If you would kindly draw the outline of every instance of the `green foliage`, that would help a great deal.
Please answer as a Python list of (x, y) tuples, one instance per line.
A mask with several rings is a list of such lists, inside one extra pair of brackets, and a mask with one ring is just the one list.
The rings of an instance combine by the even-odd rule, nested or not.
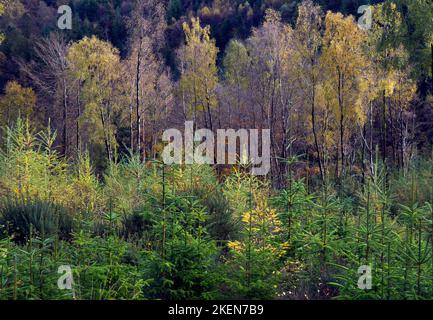
[(266, 194), (261, 193), (251, 190), (251, 205), (250, 210), (244, 213), (242, 217), (242, 225), (239, 241), (231, 241), (227, 244), (230, 249), (230, 254), (227, 258), (227, 264), (228, 272), (227, 285), (230, 291), (230, 297), (254, 299), (269, 299), (276, 296), (277, 288), (280, 278), (281, 257), (284, 255), (289, 243), (282, 241), (282, 235), (281, 222), (278, 218), (276, 211), (268, 206)]
[[(347, 175), (337, 186), (325, 183), (312, 190), (290, 170), (286, 188), (272, 190), (268, 181), (252, 176), (239, 166), (221, 182), (211, 165), (167, 166), (160, 162), (143, 163), (138, 155), (132, 154), (119, 162), (112, 162), (103, 175), (97, 176), (92, 167), (88, 152), (80, 155), (72, 165), (59, 156), (53, 147), (55, 135), (49, 127), (38, 133), (33, 132), (29, 123), (18, 118), (15, 127), (7, 129), (5, 143), (1, 154), (0, 179), (1, 206), (0, 215), (0, 299), (214, 299), (219, 298), (242, 299), (430, 299), (432, 292), (432, 221), (431, 160), (415, 161), (403, 171), (392, 171), (377, 160), (363, 182)], [(74, 279), (73, 290), (61, 290), (57, 287), (58, 267), (71, 266)], [(373, 277), (371, 291), (358, 288), (358, 268), (370, 265)]]
[[(216, 297), (215, 287), (218, 280), (218, 276), (213, 268), (217, 251), (213, 242), (193, 237), (190, 233), (185, 233), (180, 236), (169, 239), (166, 243), (167, 249), (164, 256), (158, 255), (152, 255), (150, 259), (150, 273), (155, 280), (149, 288), (152, 298), (176, 300), (189, 299), (210, 299)], [(182, 230), (178, 226), (177, 232), (182, 233)]]
[(116, 299), (141, 299), (145, 298), (145, 288), (150, 285), (151, 279), (147, 278), (142, 263), (141, 256), (138, 261), (130, 261), (129, 257), (132, 249), (130, 244), (115, 236), (109, 236), (104, 238), (91, 236), (85, 232), (81, 232), (75, 235), (70, 251), (71, 257), (67, 262), (73, 266), (74, 273), (75, 291), (77, 298), (97, 300)]
[(56, 265), (59, 261), (60, 256), (54, 253), (53, 248), (58, 245), (51, 237), (44, 240), (32, 238), (23, 246), (18, 246), (8, 238), (0, 240), (0, 278), (2, 285), (0, 289), (0, 299), (4, 300), (7, 299), (21, 300), (26, 299), (64, 299), (62, 292), (57, 289), (57, 269)]
[(53, 145), (56, 138), (56, 134), (52, 132), (50, 127), (36, 134), (30, 125), (29, 121), (23, 121), (19, 118), (13, 128), (6, 128), (6, 141), (5, 146), (0, 155), (2, 182), (2, 186), (8, 193), (20, 198), (32, 198), (36, 197), (45, 200), (53, 200), (53, 198), (61, 197), (62, 192), (66, 186), (66, 165), (55, 150)]
[(31, 200), (18, 199), (14, 200), (9, 200), (0, 211), (0, 225), (5, 226), (8, 235), (15, 241), (20, 243), (24, 243), (34, 236), (38, 236), (43, 239), (57, 236), (64, 240), (68, 239), (72, 230), (72, 220), (70, 215), (62, 208), (51, 203), (38, 200)]
[(407, 46), (411, 51), (412, 57), (412, 62), (417, 65), (417, 71), (424, 76), (433, 76), (431, 73), (433, 69), (432, 66), (433, 31), (433, 4), (427, 0), (416, 0), (412, 1), (404, 0), (400, 0), (396, 2), (408, 12), (407, 17), (407, 23), (409, 31), (408, 37), (404, 40), (407, 42)]

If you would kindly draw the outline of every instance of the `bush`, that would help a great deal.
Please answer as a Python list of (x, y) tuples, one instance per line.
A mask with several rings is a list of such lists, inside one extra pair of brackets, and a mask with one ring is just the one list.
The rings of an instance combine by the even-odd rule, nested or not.
[(143, 212), (134, 212), (133, 214), (123, 217), (122, 221), (123, 231), (122, 229), (123, 236), (127, 239), (133, 239), (137, 238), (139, 239), (144, 237), (146, 232), (150, 232), (154, 224), (154, 220), (151, 213), (147, 212), (141, 213)]
[(13, 238), (16, 243), (24, 243), (33, 236), (39, 236), (43, 238), (57, 236), (61, 239), (65, 240), (69, 239), (72, 229), (72, 219), (63, 207), (41, 200), (31, 200), (17, 199), (12, 201), (8, 201), (1, 210), (0, 222), (6, 229), (7, 234)]

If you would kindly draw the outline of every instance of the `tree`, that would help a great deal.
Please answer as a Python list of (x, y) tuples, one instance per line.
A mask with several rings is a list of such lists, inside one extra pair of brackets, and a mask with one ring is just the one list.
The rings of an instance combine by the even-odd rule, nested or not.
[(107, 158), (110, 162), (114, 160), (114, 153), (116, 146), (114, 119), (115, 113), (118, 109), (115, 98), (116, 97), (120, 75), (118, 71), (120, 70), (120, 60), (118, 50), (113, 48), (111, 44), (98, 39), (94, 36), (90, 38), (86, 37), (80, 41), (72, 44), (69, 50), (67, 58), (72, 76), (80, 82), (81, 86), (81, 99), (84, 103), (85, 107), (83, 114), (79, 114), (77, 120), (81, 123), (80, 127), (84, 127), (88, 134), (88, 140), (97, 146), (102, 139), (105, 149)]
[(67, 46), (65, 38), (60, 33), (53, 33), (48, 37), (36, 42), (35, 47), (35, 52), (36, 60), (29, 63), (20, 61), (20, 67), (22, 72), (29, 77), (32, 82), (46, 102), (47, 106), (47, 112), (54, 123), (55, 128), (59, 125), (62, 139), (63, 155), (68, 153), (69, 138), (68, 131), (68, 121), (70, 110), (69, 101), (69, 96), (72, 79), (68, 78), (68, 64), (66, 59), (67, 51)]
[[(135, 72), (130, 69), (135, 70), (136, 57), (133, 52), (130, 57), (124, 63), (126, 78), (127, 88), (126, 92), (130, 98), (129, 102), (130, 108), (129, 116), (131, 137), (130, 138), (131, 147), (140, 155), (142, 161), (147, 156), (154, 158), (157, 156), (159, 139), (162, 130), (166, 128), (167, 121), (173, 104), (173, 86), (170, 73), (160, 60), (149, 52), (147, 58), (142, 60), (140, 80), (138, 90), (139, 99), (138, 112), (133, 112), (133, 106), (136, 101), (136, 82)], [(138, 126), (140, 137), (139, 141), (133, 138), (138, 138), (137, 130), (134, 130), (134, 123)], [(135, 121), (138, 117), (139, 121)], [(137, 148), (137, 141), (139, 144)]]
[[(326, 28), (323, 40), (323, 53), (321, 62), (327, 75), (327, 86), (329, 103), (333, 106), (334, 114), (338, 124), (339, 138), (339, 151), (336, 152), (336, 176), (339, 177), (345, 174), (346, 162), (346, 142), (350, 133), (345, 130), (350, 123), (357, 125), (362, 124), (365, 120), (365, 116), (361, 102), (362, 92), (363, 86), (361, 81), (363, 73), (367, 68), (367, 62), (363, 50), (363, 46), (366, 39), (365, 35), (358, 27), (354, 20), (353, 16), (344, 17), (341, 13), (336, 13), (328, 12), (325, 19), (325, 24)], [(339, 172), (339, 164), (342, 168)]]
[(282, 241), (282, 224), (275, 209), (269, 207), (266, 197), (263, 193), (259, 194), (252, 190), (255, 206), (248, 211), (242, 214), (241, 225), (241, 241), (230, 241), (228, 245), (231, 254), (228, 258), (226, 262), (234, 271), (232, 276), (235, 290), (234, 295), (242, 298), (255, 299), (263, 299), (275, 296), (275, 290), (280, 280), (280, 275), (277, 271), (279, 266), (279, 259), (285, 254), (288, 247), (288, 243)]
[(322, 42), (322, 12), (320, 6), (315, 6), (311, 0), (305, 0), (298, 8), (298, 17), (294, 34), (296, 41), (296, 50), (299, 57), (298, 73), (297, 76), (302, 80), (301, 90), (304, 92), (307, 99), (306, 104), (309, 105), (311, 118), (312, 131), (314, 139), (314, 144), (322, 182), (325, 178), (326, 170), (323, 158), (324, 158), (322, 149), (319, 144), (317, 114), (317, 90), (320, 80), (320, 66), (319, 61)]
[(296, 125), (304, 122), (301, 113), (294, 112), (299, 104), (298, 87), (299, 83), (293, 70), (295, 62), (293, 34), (293, 29), (288, 25), (282, 22), (280, 14), (273, 10), (268, 10), (262, 27), (253, 30), (253, 34), (248, 40), (248, 45), (252, 61), (252, 69), (250, 75), (250, 96), (254, 106), (257, 110), (257, 120), (254, 124), (256, 128), (269, 129), (271, 133), (271, 154), (273, 161), (271, 168), (271, 174), (276, 187), (281, 187), (286, 182), (287, 163), (282, 160), (288, 158), (291, 151), (292, 140)]
[[(145, 136), (144, 131), (145, 123), (143, 119), (146, 100), (150, 91), (154, 90), (158, 81), (158, 76), (166, 74), (161, 59), (161, 49), (165, 40), (164, 33), (166, 29), (165, 16), (165, 10), (162, 4), (154, 0), (149, 1), (139, 0), (135, 1), (134, 13), (128, 23), (128, 27), (130, 36), (130, 50), (127, 65), (128, 72), (131, 76), (131, 96), (134, 101), (131, 101), (130, 116), (131, 148), (140, 154), (144, 159), (145, 147)], [(132, 105), (134, 105), (134, 115), (132, 111)], [(135, 123), (133, 126), (133, 118)]]
[[(388, 1), (374, 6), (374, 12), (372, 29), (369, 35), (370, 56), (373, 63), (374, 72), (376, 76), (375, 83), (376, 90), (372, 95), (379, 107), (381, 122), (381, 145), (383, 162), (387, 165), (388, 147), (391, 144), (392, 152), (392, 159), (394, 164), (398, 163), (403, 168), (407, 149), (407, 127), (406, 120), (404, 116), (407, 111), (411, 101), (414, 98), (415, 92), (414, 84), (409, 75), (414, 73), (410, 63), (409, 51), (402, 45), (409, 38), (407, 27), (402, 14), (399, 11), (397, 5), (392, 2)], [(397, 156), (397, 148), (400, 147), (400, 151)]]
[[(225, 86), (224, 88), (225, 92), (228, 96), (228, 121), (231, 129), (235, 125), (239, 125), (242, 127), (241, 123), (243, 122), (244, 118), (248, 117), (248, 101), (246, 98), (247, 93), (250, 82), (249, 72), (251, 71), (251, 59), (245, 44), (238, 40), (232, 40), (227, 47), (223, 63), (225, 79)], [(232, 116), (234, 112), (237, 116), (237, 124), (232, 123)], [(236, 110), (233, 110), (232, 106), (236, 106)]]
[(413, 62), (417, 65), (418, 73), (425, 77), (431, 76), (431, 91), (433, 95), (433, 2), (430, 0), (416, 0), (412, 1), (404, 0), (400, 0), (401, 4), (407, 7), (408, 13), (408, 22), (411, 32), (410, 37), (404, 40), (408, 41), (407, 47), (412, 51), (413, 57)]
[(1, 125), (11, 127), (16, 121), (19, 117), (24, 118), (29, 118), (32, 114), (34, 110), (36, 102), (36, 96), (34, 92), (31, 88), (26, 88), (21, 86), (17, 81), (11, 81), (6, 84), (5, 89), (5, 94), (0, 97), (0, 113)]
[(182, 97), (184, 108), (184, 116), (188, 117), (192, 112), (192, 116), (195, 126), (197, 122), (199, 110), (203, 112), (203, 120), (205, 127), (211, 129), (213, 128), (212, 115), (211, 109), (217, 106), (217, 101), (215, 91), (218, 81), (216, 62), (218, 51), (214, 40), (210, 38), (210, 27), (208, 26), (201, 28), (199, 18), (192, 18), (191, 22), (191, 26), (187, 23), (183, 24), (186, 41), (184, 46), (179, 50), (180, 70), (181, 68), (180, 90)]

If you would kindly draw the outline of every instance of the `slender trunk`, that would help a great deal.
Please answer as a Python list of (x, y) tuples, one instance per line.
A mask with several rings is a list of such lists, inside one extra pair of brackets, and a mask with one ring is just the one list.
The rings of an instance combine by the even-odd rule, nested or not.
[[(198, 98), (196, 78), (194, 75), (193, 80), (193, 97), (194, 95), (193, 102), (193, 131), (194, 133), (197, 127), (196, 120), (197, 122), (197, 114)], [(197, 71), (196, 64), (196, 53), (194, 50), (193, 70), (192, 70), (195, 75)]]
[(80, 133), (80, 127), (79, 122), (81, 114), (80, 97), (79, 91), (77, 94), (77, 109), (76, 128), (76, 146), (78, 154), (81, 152)]
[(165, 252), (166, 232), (166, 199), (165, 178), (166, 180), (165, 171), (165, 165), (166, 164), (162, 163), (162, 191), (163, 219), (163, 235), (161, 253), (162, 253), (162, 257), (163, 261), (165, 257)]
[(417, 280), (417, 294), (419, 298), (421, 294), (421, 282), (422, 268), (421, 270), (422, 264), (422, 222), (420, 219), (418, 228), (418, 257)]
[[(361, 158), (362, 164), (362, 183), (364, 186), (365, 182), (365, 174), (366, 170), (365, 163), (366, 145), (367, 142), (365, 142), (363, 141), (362, 145), (362, 154)], [(365, 124), (363, 127), (363, 139), (364, 140), (366, 136), (366, 134), (367, 128), (366, 130), (367, 125)]]
[(193, 104), (193, 131), (194, 133), (197, 126), (196, 121), (197, 123), (197, 103), (198, 105), (197, 91), (195, 78), (194, 77), (193, 84), (193, 93), (194, 97)]
[(130, 137), (130, 147), (133, 152), (134, 149), (134, 143), (133, 124), (133, 108), (132, 101), (129, 107), (129, 115)]
[(324, 172), (322, 162), (321, 154), (318, 141), (316, 125), (315, 106), (315, 86), (313, 83), (312, 94), (311, 113), (312, 127), (316, 152), (318, 160), (320, 173), (322, 182), (324, 182)]
[(433, 95), (433, 42), (431, 45), (431, 70), (432, 74), (431, 83), (431, 91)]
[(108, 160), (111, 164), (112, 158), (112, 152), (110, 144), (110, 139), (106, 121), (102, 108), (101, 107), (100, 114), (101, 119), (104, 135), (104, 142), (106, 150)]
[[(184, 121), (186, 121), (188, 116), (187, 115), (186, 99), (185, 95), (185, 91), (183, 87), (184, 86), (181, 86), (182, 96), (182, 107), (183, 111)], [(184, 59), (181, 59), (181, 74), (184, 74), (185, 72), (184, 62), (182, 60)]]
[(344, 175), (345, 160), (344, 149), (344, 119), (343, 92), (342, 94), (343, 86), (343, 77), (339, 69), (338, 70), (338, 100), (340, 112), (340, 146), (341, 168), (341, 175)]
[(207, 105), (207, 109), (209, 121), (209, 128), (212, 132), (213, 128), (212, 115), (211, 113), (210, 102), (208, 101)]
[(396, 152), (394, 134), (394, 120), (392, 112), (392, 105), (391, 103), (388, 109), (388, 114), (390, 122), (390, 136), (392, 151), (392, 160), (393, 166), (395, 165), (396, 161)]
[(10, 129), (11, 125), (10, 116), (10, 105), (8, 105), (7, 112), (7, 117), (6, 115), (7, 121), (7, 125)]
[(372, 176), (374, 173), (374, 162), (373, 143), (373, 102), (370, 102), (370, 140), (369, 144), (370, 152), (370, 170)]
[(404, 157), (405, 148), (404, 133), (404, 127), (403, 110), (400, 103), (400, 126), (400, 145), (401, 143), (400, 152), (400, 163), (401, 169), (404, 169), (405, 164)]
[(365, 259), (366, 264), (369, 264), (370, 243), (370, 182), (368, 182), (367, 187), (367, 201), (366, 220), (366, 244)]
[(66, 157), (68, 149), (67, 138), (67, 124), (68, 104), (67, 85), (65, 79), (63, 79), (63, 135), (62, 133), (63, 141), (63, 153)]
[(141, 123), (140, 108), (140, 97), (139, 99), (140, 91), (140, 79), (141, 59), (142, 41), (143, 39), (141, 35), (139, 41), (139, 46), (137, 54), (136, 71), (135, 87), (136, 101), (136, 150), (140, 155), (141, 153), (141, 130), (140, 121)]
[[(272, 89), (270, 105), (268, 117), (268, 124), (270, 131), (271, 137), (273, 136), (275, 131), (274, 128), (275, 120), (274, 122), (275, 104), (275, 99), (276, 83), (277, 79), (275, 73), (273, 76), (272, 87)], [(279, 167), (275, 142), (275, 139), (271, 139), (271, 157), (275, 158), (274, 170), (272, 170), (272, 164), (271, 167), (271, 175), (270, 179), (274, 186), (278, 188), (278, 183), (275, 178), (276, 176), (278, 180), (278, 177)], [(274, 171), (277, 170), (277, 172)]]
[(383, 101), (382, 120), (382, 153), (383, 163), (386, 163), (386, 153), (387, 137), (387, 133), (386, 114), (386, 93), (384, 89), (383, 91)]
[(143, 163), (145, 161), (146, 149), (145, 145), (146, 141), (145, 136), (146, 138), (146, 134), (144, 120), (143, 118), (139, 119), (141, 120), (140, 124), (141, 128), (140, 147), (140, 158)]

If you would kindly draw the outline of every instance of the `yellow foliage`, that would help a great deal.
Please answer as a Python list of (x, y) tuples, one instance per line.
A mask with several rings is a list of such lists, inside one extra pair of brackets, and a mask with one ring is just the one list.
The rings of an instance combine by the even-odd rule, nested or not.
[(28, 118), (32, 115), (36, 102), (36, 96), (32, 89), (23, 87), (16, 81), (11, 81), (6, 84), (5, 89), (5, 93), (0, 99), (0, 114), (2, 126), (3, 125), (11, 126), (15, 122), (18, 117), (24, 118)]
[(108, 156), (112, 159), (112, 153), (116, 146), (115, 131), (115, 125), (113, 124), (112, 115), (115, 110), (119, 110), (120, 106), (116, 104), (115, 98), (119, 85), (120, 75), (119, 70), (121, 69), (119, 51), (109, 43), (92, 36), (91, 38), (85, 37), (81, 40), (71, 45), (68, 52), (67, 58), (72, 76), (78, 80), (82, 86), (81, 91), (81, 96), (85, 105), (85, 109), (80, 118), (80, 125), (86, 129), (89, 141), (96, 145), (100, 145), (104, 142), (104, 148), (109, 152)]
[(247, 249), (252, 245), (257, 252), (266, 251), (277, 257), (283, 256), (290, 245), (286, 242), (281, 242), (278, 238), (282, 231), (281, 227), (282, 225), (278, 217), (276, 210), (269, 207), (267, 197), (265, 193), (254, 192), (255, 207), (253, 210), (245, 212), (242, 216), (243, 225), (245, 237), (244, 241), (232, 241), (228, 243), (228, 247), (235, 252), (240, 253), (245, 253)]
[(186, 45), (180, 51), (180, 58), (182, 62), (182, 76), (180, 82), (180, 89), (185, 99), (188, 106), (188, 111), (195, 116), (197, 111), (207, 110), (214, 107), (217, 103), (215, 91), (218, 81), (216, 62), (218, 51), (214, 40), (210, 38), (210, 27), (208, 26), (201, 28), (199, 19), (192, 18), (191, 22), (191, 26), (187, 23), (182, 24), (185, 33)]
[[(365, 34), (357, 25), (352, 16), (345, 17), (340, 13), (336, 13), (328, 12), (325, 19), (326, 29), (323, 41), (324, 48), (323, 50), (322, 63), (327, 73), (327, 81), (331, 82), (327, 87), (330, 92), (329, 99), (333, 108), (336, 118), (339, 119), (342, 112), (347, 121), (353, 121), (362, 125), (365, 118), (363, 107), (360, 103), (360, 99), (368, 85), (366, 76), (369, 66), (368, 62), (363, 51), (363, 47), (367, 39)], [(364, 83), (360, 80), (364, 77)]]

